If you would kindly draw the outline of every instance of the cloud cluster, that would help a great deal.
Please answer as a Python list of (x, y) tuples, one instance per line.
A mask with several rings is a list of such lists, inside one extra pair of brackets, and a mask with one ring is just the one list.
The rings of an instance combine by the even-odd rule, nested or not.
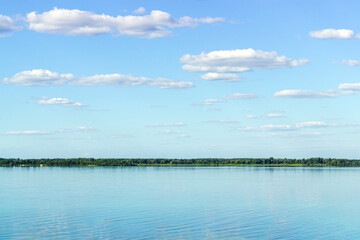
[(309, 33), (310, 37), (320, 39), (351, 39), (360, 38), (360, 35), (358, 34), (356, 35), (353, 30), (345, 29), (324, 29), (322, 30), (312, 31)]
[[(207, 53), (202, 53), (199, 55), (193, 55), (187, 54), (180, 58), (180, 62), (184, 63), (182, 68), (187, 71), (194, 72), (225, 73), (244, 72), (246, 71), (284, 68), (289, 68), (305, 64), (309, 61), (306, 59), (293, 60), (284, 56), (279, 56), (275, 51), (269, 52), (248, 48), (250, 49), (222, 50), (224, 51), (214, 51)], [(217, 75), (209, 75), (213, 77)]]
[(22, 30), (22, 29), (23, 28), (16, 24), (16, 23), (13, 19), (7, 16), (1, 15), (0, 16), (0, 37), (5, 35), (2, 34), (4, 33), (13, 31), (17, 31)]
[(1, 81), (6, 84), (13, 84), (25, 86), (39, 86), (62, 85), (92, 86), (119, 86), (123, 87), (144, 86), (150, 86), (164, 88), (188, 88), (193, 87), (193, 82), (187, 82), (175, 81), (167, 79), (161, 78), (153, 79), (142, 77), (138, 77), (130, 75), (112, 74), (101, 75), (97, 75), (85, 77), (77, 77), (71, 74), (61, 74), (47, 70), (39, 69), (35, 69), (33, 70), (20, 72), (9, 78), (5, 78)]
[(59, 105), (69, 107), (84, 107), (85, 105), (78, 102), (75, 102), (71, 100), (64, 98), (50, 98), (44, 97), (37, 101), (38, 104), (43, 105)]
[[(170, 36), (172, 33), (170, 29), (184, 27), (192, 27), (196, 26), (200, 23), (206, 24), (218, 22), (222, 22), (226, 19), (217, 17), (213, 18), (209, 17), (203, 18), (193, 18), (186, 16), (175, 19), (169, 13), (157, 10), (152, 11), (147, 15), (135, 16), (137, 15), (120, 16), (112, 16), (104, 14), (100, 15), (92, 12), (75, 9), (62, 9), (54, 8), (54, 9), (43, 13), (31, 12), (26, 15), (26, 20), (29, 25), (29, 29), (33, 30), (37, 32), (53, 34), (76, 35), (83, 35), (88, 36), (104, 34), (125, 35), (146, 38), (157, 38)], [(145, 12), (144, 8), (135, 9), (136, 14), (141, 14)]]

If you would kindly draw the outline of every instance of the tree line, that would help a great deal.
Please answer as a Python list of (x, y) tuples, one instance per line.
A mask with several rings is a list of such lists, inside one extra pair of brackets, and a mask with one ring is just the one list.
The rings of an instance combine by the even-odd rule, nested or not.
[(360, 167), (360, 160), (323, 158), (293, 159), (281, 158), (234, 158), (230, 159), (218, 158), (208, 158), (186, 159), (165, 159), (161, 158), (153, 159), (131, 159), (123, 158), (119, 159), (115, 158), (103, 158), (99, 159), (91, 158), (70, 158), (66, 159), (62, 158), (46, 159), (12, 159), (0, 158), (0, 167), (14, 167), (18, 166), (23, 167), (57, 166), (65, 167), (78, 166), (243, 166), (247, 165), (260, 166), (324, 166), (347, 167)]

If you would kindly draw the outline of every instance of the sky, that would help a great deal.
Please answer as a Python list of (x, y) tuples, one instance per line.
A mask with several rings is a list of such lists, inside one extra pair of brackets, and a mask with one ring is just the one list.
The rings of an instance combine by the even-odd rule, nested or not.
[(57, 157), (134, 158), (181, 158), (222, 157), (226, 158), (263, 157), (296, 158), (323, 157), (360, 159), (360, 112), (357, 105), (360, 99), (360, 18), (358, 1), (256, 0), (229, 1), (201, 0), (148, 1), (132, 0), (83, 1), (77, 0), (32, 0), (0, 0), (0, 158), (53, 158)]

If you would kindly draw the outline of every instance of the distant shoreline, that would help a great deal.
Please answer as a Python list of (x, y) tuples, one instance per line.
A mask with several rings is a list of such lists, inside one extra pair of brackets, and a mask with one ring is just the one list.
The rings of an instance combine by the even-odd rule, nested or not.
[(140, 158), (142, 159), (108, 158), (99, 159), (91, 158), (71, 158), (67, 159), (63, 158), (47, 159), (8, 159), (0, 158), (0, 167), (52, 167), (56, 166), (61, 167), (76, 167), (115, 166), (165, 166), (169, 167), (190, 166), (257, 166), (280, 167), (360, 167), (360, 160), (339, 159), (327, 158), (290, 159), (282, 158), (284, 159), (270, 158), (233, 158), (229, 159), (223, 158), (209, 158), (187, 159), (152, 159)]

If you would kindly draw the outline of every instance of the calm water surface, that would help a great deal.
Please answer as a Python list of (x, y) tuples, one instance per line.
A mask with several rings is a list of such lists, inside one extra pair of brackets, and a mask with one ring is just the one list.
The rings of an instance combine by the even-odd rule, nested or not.
[(85, 167), (77, 168), (43, 167), (41, 168), (0, 168), (0, 239), (148, 239), (360, 239), (360, 168), (278, 168), (256, 167), (110, 167)]

